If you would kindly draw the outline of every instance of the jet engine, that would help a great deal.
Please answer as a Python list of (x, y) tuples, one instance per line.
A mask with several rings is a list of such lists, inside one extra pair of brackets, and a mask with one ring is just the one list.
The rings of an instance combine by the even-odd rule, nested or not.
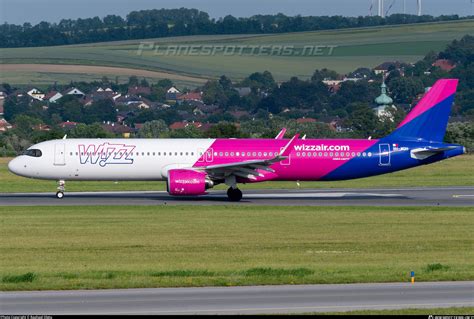
[(210, 180), (205, 172), (196, 171), (188, 169), (172, 169), (168, 171), (168, 180), (167, 185), (168, 191), (170, 195), (178, 196), (195, 195), (200, 195), (205, 194), (207, 189), (211, 188), (215, 185), (212, 180)]

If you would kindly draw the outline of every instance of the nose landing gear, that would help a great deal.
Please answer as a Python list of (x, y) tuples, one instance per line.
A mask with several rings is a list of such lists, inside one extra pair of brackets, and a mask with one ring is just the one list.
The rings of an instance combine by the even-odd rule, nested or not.
[(59, 180), (56, 194), (56, 198), (61, 199), (64, 197), (65, 185), (65, 181), (63, 180)]

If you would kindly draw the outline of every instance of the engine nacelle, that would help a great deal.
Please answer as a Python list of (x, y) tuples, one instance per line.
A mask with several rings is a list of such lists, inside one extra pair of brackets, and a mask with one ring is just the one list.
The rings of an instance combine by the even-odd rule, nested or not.
[(192, 170), (188, 169), (172, 169), (168, 171), (168, 190), (169, 194), (177, 196), (182, 195), (182, 196), (191, 195), (201, 195), (206, 193), (206, 189), (211, 188), (214, 186), (212, 181), (208, 178), (206, 173)]

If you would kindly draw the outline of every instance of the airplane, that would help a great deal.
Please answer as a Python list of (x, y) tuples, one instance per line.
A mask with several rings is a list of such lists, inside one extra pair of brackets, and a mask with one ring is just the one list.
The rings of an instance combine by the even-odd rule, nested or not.
[(379, 139), (300, 139), (298, 134), (289, 139), (284, 138), (285, 128), (273, 139), (68, 139), (50, 140), (33, 145), (22, 154), (9, 162), (8, 167), (11, 172), (24, 177), (59, 181), (56, 198), (64, 198), (65, 180), (136, 181), (166, 181), (169, 194), (175, 196), (196, 196), (206, 194), (208, 189), (224, 182), (228, 187), (227, 195), (230, 201), (240, 201), (243, 195), (237, 184), (270, 181), (328, 181), (354, 179), (389, 173), (435, 162), (466, 153), (466, 149), (461, 145), (445, 143), (443, 141), (458, 81), (457, 79), (442, 79), (437, 81), (392, 133)]

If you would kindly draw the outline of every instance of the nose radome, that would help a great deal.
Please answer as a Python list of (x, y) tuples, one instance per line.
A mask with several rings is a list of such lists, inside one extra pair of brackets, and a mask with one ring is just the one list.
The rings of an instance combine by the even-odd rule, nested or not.
[(8, 167), (9, 171), (17, 175), (22, 175), (21, 173), (22, 165), (21, 161), (19, 158), (15, 158), (8, 163)]

